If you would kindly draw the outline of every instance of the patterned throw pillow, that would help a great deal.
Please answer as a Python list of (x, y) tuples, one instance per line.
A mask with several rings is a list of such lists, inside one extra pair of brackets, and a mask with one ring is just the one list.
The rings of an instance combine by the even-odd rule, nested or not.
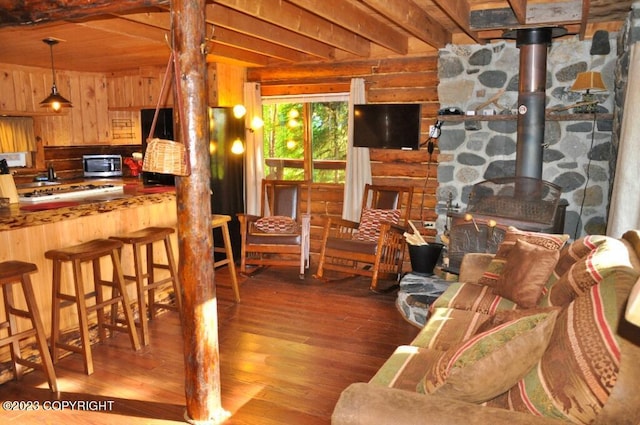
[(494, 287), (502, 272), (508, 255), (512, 248), (514, 247), (517, 240), (523, 240), (528, 243), (550, 249), (560, 250), (569, 238), (568, 234), (550, 234), (534, 232), (522, 231), (510, 225), (506, 233), (504, 240), (500, 245), (493, 259), (477, 283), (484, 285)]
[(265, 233), (276, 233), (287, 234), (296, 233), (298, 228), (297, 222), (290, 217), (282, 216), (271, 216), (267, 217), (263, 217), (259, 219), (255, 223), (255, 227), (259, 230)]
[(417, 391), (474, 403), (482, 403), (505, 392), (529, 372), (542, 356), (550, 340), (558, 312), (558, 309), (522, 317), (500, 325), (472, 337), (458, 346), (449, 350), (433, 365), (417, 388)]
[(487, 406), (498, 407), (548, 417), (556, 418), (577, 424), (591, 424), (598, 416), (613, 390), (618, 377), (621, 358), (621, 348), (616, 332), (622, 307), (618, 306), (616, 291), (628, 291), (637, 279), (637, 273), (606, 279), (600, 284), (590, 287), (585, 294), (577, 298), (564, 308), (558, 316), (550, 343), (536, 366), (522, 379), (505, 393), (487, 402)]
[(362, 212), (360, 224), (354, 235), (354, 239), (363, 241), (376, 242), (378, 239), (380, 232), (380, 224), (383, 222), (388, 222), (394, 224), (398, 224), (400, 217), (401, 211), (396, 209), (392, 210), (378, 209), (366, 209)]
[(614, 238), (609, 238), (602, 242), (581, 259), (576, 262), (556, 281), (550, 287), (542, 303), (546, 305), (563, 306), (568, 304), (576, 298), (586, 293), (592, 286), (600, 283), (607, 277), (630, 273), (635, 274), (629, 259), (622, 254), (627, 253), (623, 242)]
[(598, 246), (606, 241), (608, 237), (601, 235), (588, 235), (575, 241), (562, 249), (559, 260), (554, 270), (554, 275), (558, 278), (561, 276), (575, 263), (586, 256)]
[(559, 256), (559, 250), (549, 249), (528, 243), (523, 240), (517, 240), (515, 245), (507, 256), (503, 271), (496, 283), (493, 292), (514, 302), (521, 308), (527, 309), (535, 307), (546, 289), (545, 286), (557, 263)]

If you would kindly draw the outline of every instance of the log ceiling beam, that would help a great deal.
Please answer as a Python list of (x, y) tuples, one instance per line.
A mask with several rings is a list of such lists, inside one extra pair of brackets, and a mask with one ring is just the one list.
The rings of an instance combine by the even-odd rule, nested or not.
[(527, 16), (527, 0), (507, 0), (512, 9), (517, 20), (521, 24), (525, 24)]
[(481, 39), (476, 32), (470, 29), (470, 9), (468, 0), (434, 0), (434, 3), (444, 12), (469, 36), (476, 42), (480, 43)]
[(170, 0), (123, 0), (119, 1), (105, 0), (93, 0), (89, 2), (85, 0), (66, 0), (62, 1), (42, 0), (19, 1), (7, 0), (0, 0), (0, 26), (34, 24), (56, 21), (82, 19), (94, 16), (108, 14), (118, 14), (133, 10), (138, 10), (170, 5)]
[(441, 48), (452, 42), (452, 34), (439, 23), (428, 15), (423, 9), (419, 7), (411, 0), (397, 0), (390, 2), (387, 0), (361, 0), (367, 5), (393, 22), (402, 27), (414, 36), (435, 48)]
[(370, 45), (368, 40), (318, 16), (284, 1), (277, 1), (263, 2), (252, 0), (215, 0), (215, 4), (220, 4), (273, 24), (290, 30), (315, 40), (319, 41), (362, 57), (367, 57), (370, 53)]
[[(216, 56), (219, 58), (221, 54), (228, 54), (232, 55), (227, 59), (238, 59), (242, 62), (250, 63), (253, 66), (265, 66), (268, 62), (268, 56), (291, 62), (308, 60), (308, 56), (300, 52), (277, 45), (254, 37), (221, 27), (215, 27), (208, 23), (207, 28), (208, 39), (215, 45), (223, 45), (227, 48), (215, 47), (211, 48), (210, 52), (217, 52)], [(170, 30), (170, 15), (166, 13), (157, 12), (155, 13), (143, 13), (123, 15), (123, 19), (137, 23), (139, 28), (147, 26), (158, 28), (168, 33)], [(242, 49), (250, 53), (242, 53)], [(246, 62), (255, 60), (257, 62)]]
[(513, 28), (528, 26), (544, 25), (549, 26), (560, 25), (570, 23), (580, 23), (583, 19), (583, 0), (571, 0), (567, 1), (550, 3), (535, 3), (526, 5), (526, 18), (524, 23), (519, 22), (512, 8), (505, 8), (478, 10), (472, 10), (470, 14), (470, 28), (477, 31), (494, 29)]
[(258, 19), (229, 8), (219, 4), (208, 4), (206, 7), (206, 20), (217, 27), (232, 29), (240, 33), (246, 34), (290, 49), (298, 51), (323, 59), (331, 59), (335, 58), (335, 48), (319, 41), (301, 35), (295, 32)]
[(408, 37), (402, 34), (398, 31), (390, 27), (381, 25), (381, 22), (355, 6), (351, 0), (334, 0), (330, 1), (304, 0), (289, 0), (292, 4), (313, 11), (323, 18), (379, 44), (399, 54), (406, 54), (408, 51)]

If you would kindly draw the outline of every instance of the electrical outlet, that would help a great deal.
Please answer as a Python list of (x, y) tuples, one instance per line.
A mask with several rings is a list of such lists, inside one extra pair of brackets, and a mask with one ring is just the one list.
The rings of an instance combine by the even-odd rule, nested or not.
[(434, 221), (424, 221), (423, 224), (424, 228), (429, 229), (435, 229), (436, 227), (436, 222)]

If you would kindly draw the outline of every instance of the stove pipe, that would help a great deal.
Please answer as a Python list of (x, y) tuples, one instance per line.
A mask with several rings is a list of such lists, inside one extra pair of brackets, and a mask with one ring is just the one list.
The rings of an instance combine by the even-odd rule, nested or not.
[(517, 30), (516, 39), (516, 47), (520, 48), (518, 109), (517, 126), (516, 167), (516, 177), (529, 177), (537, 179), (542, 179), (543, 149), (545, 121), (545, 98), (547, 63), (547, 51), (552, 39), (552, 28), (529, 28)]

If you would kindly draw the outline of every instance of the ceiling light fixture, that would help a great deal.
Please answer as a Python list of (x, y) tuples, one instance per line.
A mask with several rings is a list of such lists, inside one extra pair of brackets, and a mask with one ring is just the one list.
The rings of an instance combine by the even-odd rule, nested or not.
[(53, 55), (53, 46), (59, 43), (59, 40), (52, 38), (47, 38), (42, 40), (45, 44), (49, 45), (50, 49), (51, 62), (53, 82), (50, 95), (39, 104), (43, 107), (51, 107), (54, 111), (58, 112), (62, 107), (72, 107), (71, 102), (59, 94), (57, 89), (56, 82), (56, 78)]

